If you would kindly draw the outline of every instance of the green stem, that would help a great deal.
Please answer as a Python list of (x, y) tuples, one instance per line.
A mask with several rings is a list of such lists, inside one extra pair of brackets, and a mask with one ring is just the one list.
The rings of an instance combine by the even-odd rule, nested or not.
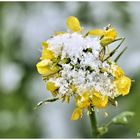
[(98, 137), (97, 134), (98, 136), (97, 125), (96, 116), (95, 111), (93, 107), (92, 107), (88, 110), (90, 110), (90, 116), (89, 114), (91, 124), (92, 132), (92, 134), (93, 138), (97, 138)]

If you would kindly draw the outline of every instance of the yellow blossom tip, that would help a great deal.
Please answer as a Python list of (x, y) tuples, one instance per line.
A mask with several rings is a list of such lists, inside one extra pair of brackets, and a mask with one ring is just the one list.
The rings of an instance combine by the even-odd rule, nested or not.
[(66, 24), (69, 29), (74, 32), (81, 32), (82, 30), (82, 28), (81, 28), (79, 20), (75, 17), (73, 16), (71, 16), (67, 18)]
[(106, 96), (102, 96), (99, 92), (95, 91), (94, 92), (92, 101), (92, 105), (93, 105), (98, 108), (100, 109), (101, 108), (105, 108), (107, 105), (108, 101), (108, 97)]
[(54, 82), (47, 82), (46, 88), (50, 91), (53, 92), (58, 89), (58, 88)]
[(79, 119), (82, 115), (82, 109), (78, 108), (76, 108), (73, 112), (71, 118), (71, 120), (75, 120), (74, 121)]
[(52, 65), (52, 61), (46, 59), (44, 60), (43, 60), (37, 63), (36, 68), (37, 66), (37, 70), (40, 74), (45, 75), (49, 75), (55, 73), (59, 71), (59, 67), (57, 65), (55, 66)]
[(115, 28), (109, 28), (109, 29), (105, 31), (104, 36), (106, 37), (110, 37), (114, 39), (114, 41), (117, 36), (117, 32)]
[(116, 86), (117, 90), (120, 96), (121, 94), (123, 96), (128, 94), (131, 86), (131, 79), (125, 76), (123, 76), (119, 79), (116, 79), (114, 82)]
[(49, 60), (55, 59), (55, 55), (52, 50), (49, 49), (49, 46), (47, 42), (42, 42), (43, 50), (42, 51), (42, 55), (40, 59), (42, 60), (46, 59), (50, 59)]
[(116, 64), (111, 66), (112, 68), (112, 75), (117, 79), (121, 78), (124, 74), (123, 70), (117, 65)]
[(76, 98), (76, 103), (77, 107), (82, 108), (86, 108), (90, 106), (89, 95), (88, 91), (85, 92), (81, 95)]
[(106, 46), (113, 42), (114, 40), (114, 38), (110, 37), (103, 37), (100, 42), (102, 46)]

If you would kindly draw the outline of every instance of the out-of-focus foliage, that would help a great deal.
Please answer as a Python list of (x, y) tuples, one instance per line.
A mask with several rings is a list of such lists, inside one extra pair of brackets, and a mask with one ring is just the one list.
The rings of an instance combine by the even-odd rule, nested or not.
[(45, 86), (40, 77), (36, 71), (35, 65), (40, 56), (41, 42), (50, 37), (53, 32), (58, 31), (64, 31), (65, 27), (64, 23), (67, 17), (71, 15), (76, 16), (81, 20), (82, 24), (88, 28), (93, 28), (105, 26), (109, 23), (117, 27), (121, 34), (126, 37), (126, 43), (124, 43), (124, 48), (127, 44), (128, 50), (120, 60), (120, 64), (135, 81), (132, 86), (131, 93), (124, 98), (119, 97), (119, 104), (118, 108), (110, 106), (106, 111), (109, 113), (109, 117), (105, 118), (104, 115), (104, 110), (97, 113), (99, 125), (107, 121), (120, 112), (127, 110), (135, 112), (135, 116), (128, 125), (122, 126), (111, 126), (108, 133), (104, 135), (104, 137), (115, 138), (135, 138), (140, 130), (139, 124), (140, 122), (140, 112), (139, 108), (140, 104), (139, 99), (140, 101), (140, 76), (139, 72), (140, 68), (140, 63), (137, 62), (140, 59), (139, 39), (138, 35), (140, 31), (137, 27), (140, 22), (139, 16), (140, 12), (139, 8), (140, 3), (130, 2), (28, 2), (0, 2), (0, 138), (43, 138), (41, 137), (50, 138), (90, 138), (90, 126), (88, 118), (75, 122), (70, 121), (69, 117), (75, 107), (72, 104), (68, 105), (57, 103), (42, 107), (34, 111), (33, 108), (42, 98), (50, 96), (46, 91)]
[[(33, 111), (33, 106), (35, 102), (33, 102), (33, 100), (29, 98), (27, 94), (31, 94), (26, 92), (26, 88), (29, 80), (33, 75), (35, 73), (34, 64), (30, 65), (20, 58), (20, 55), (21, 51), (20, 51), (22, 43), (22, 34), (18, 28), (14, 27), (11, 31), (6, 29), (8, 25), (6, 27), (5, 19), (6, 15), (5, 10), (13, 6), (15, 6), (15, 8), (22, 8), (20, 12), (24, 12), (25, 8), (24, 4), (17, 5), (15, 2), (15, 5), (11, 3), (0, 3), (0, 61), (1, 59), (0, 64), (1, 71), (0, 75), (3, 77), (3, 75), (1, 74), (8, 75), (3, 78), (8, 78), (0, 82), (6, 81), (4, 82), (8, 84), (4, 86), (1, 82), (0, 93), (0, 138), (29, 138), (27, 137), (33, 138), (40, 137), (41, 133), (38, 124), (36, 114), (37, 113)], [(11, 82), (16, 82), (11, 79), (12, 75), (18, 76), (16, 73), (17, 71), (17, 74), (21, 74), (19, 77), (21, 76), (20, 83), (17, 83), (17, 85), (15, 85)], [(15, 89), (12, 89), (11, 85), (16, 86)], [(18, 19), (16, 19), (15, 23), (16, 25), (18, 23)], [(13, 80), (15, 80), (16, 77), (13, 77)], [(24, 74), (22, 73), (24, 70)], [(10, 89), (9, 87), (11, 87), (11, 91)]]

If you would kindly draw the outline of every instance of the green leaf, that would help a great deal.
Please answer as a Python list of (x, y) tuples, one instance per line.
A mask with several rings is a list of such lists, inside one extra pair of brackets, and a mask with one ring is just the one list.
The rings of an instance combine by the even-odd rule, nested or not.
[(128, 118), (133, 117), (134, 116), (134, 112), (126, 111), (124, 112), (123, 112), (118, 115), (112, 119), (112, 123), (116, 124), (120, 124), (125, 125), (123, 124), (128, 124)]

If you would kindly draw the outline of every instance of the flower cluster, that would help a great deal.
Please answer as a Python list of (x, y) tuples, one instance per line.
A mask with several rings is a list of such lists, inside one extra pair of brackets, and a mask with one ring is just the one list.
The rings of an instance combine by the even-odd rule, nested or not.
[[(116, 63), (118, 59), (122, 52), (118, 56), (115, 60), (111, 60), (111, 58), (123, 42), (124, 38), (117, 38), (117, 34), (116, 29), (110, 26), (110, 25), (103, 29), (94, 29), (89, 31), (85, 33), (84, 29), (81, 26), (79, 21), (75, 16), (70, 16), (67, 20), (66, 24), (69, 29), (68, 32), (58, 32), (54, 34), (51, 38), (41, 44), (43, 48), (42, 53), (40, 60), (37, 64), (37, 68), (38, 72), (42, 75), (44, 82), (45, 80), (47, 90), (49, 90), (55, 98), (57, 97), (63, 101), (69, 102), (72, 96), (75, 100), (76, 108), (72, 114), (71, 119), (75, 120), (79, 119), (82, 115), (83, 108), (88, 110), (91, 107), (104, 108), (110, 103), (115, 105), (116, 103), (115, 98), (120, 95), (127, 95), (129, 92), (131, 84), (131, 79), (126, 76), (123, 71)], [(116, 41), (122, 41), (119, 45), (110, 52), (109, 45)]]

